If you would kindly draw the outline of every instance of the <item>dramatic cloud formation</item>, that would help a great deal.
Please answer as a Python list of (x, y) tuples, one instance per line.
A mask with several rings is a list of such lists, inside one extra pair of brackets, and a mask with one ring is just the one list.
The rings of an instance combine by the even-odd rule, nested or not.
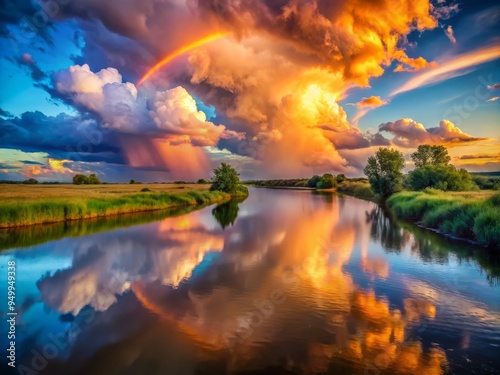
[[(52, 150), (48, 150), (52, 135), (42, 135), (41, 146), (54, 159), (90, 162), (91, 154), (96, 154), (94, 162), (114, 160), (115, 164), (125, 164), (138, 170), (167, 172), (165, 178), (193, 179), (220, 160), (231, 160), (262, 177), (289, 177), (336, 171), (359, 176), (368, 148), (381, 145), (418, 144), (397, 134), (403, 130), (399, 126), (390, 127), (394, 140), (387, 139), (380, 133), (365, 131), (387, 119), (376, 119), (376, 124), (358, 123), (370, 110), (384, 106), (379, 113), (386, 111), (395, 95), (458, 76), (500, 56), (499, 50), (492, 42), (477, 44), (476, 51), (460, 47), (455, 39), (456, 23), (449, 19), (459, 11), (458, 4), (426, 0), (391, 0), (380, 2), (353, 0), (192, 0), (99, 2), (94, 0), (82, 0), (61, 5), (51, 21), (40, 27), (32, 41), (54, 42), (69, 30), (77, 29), (72, 38), (74, 44), (54, 75), (39, 55), (42, 49), (22, 48), (8, 61), (28, 72), (36, 88), (51, 95), (51, 105), (70, 105), (80, 113), (63, 125), (58, 115), (42, 119), (41, 114), (14, 112), (16, 116), (1, 113), (8, 125), (0, 137), (7, 140), (5, 148), (16, 147), (30, 151), (36, 150), (38, 128), (25, 128), (23, 120), (54, 122), (54, 138), (72, 127), (84, 130), (90, 146), (82, 147), (82, 137), (65, 133), (66, 147), (56, 138)], [(435, 134), (430, 130), (418, 133), (421, 140), (459, 144), (477, 139), (444, 124)], [(8, 27), (0, 29), (3, 34), (23, 19), (31, 19), (36, 12), (27, 0), (12, 3), (11, 17), (0, 16)], [(435, 54), (440, 47), (424, 48), (426, 31), (442, 29), (455, 46), (451, 53)], [(390, 82), (384, 90), (374, 90), (361, 99), (356, 88), (370, 89), (371, 84), (379, 81)], [(339, 103), (351, 95), (357, 99), (356, 112), (345, 111)], [(14, 45), (25, 35), (20, 31), (12, 36)], [(406, 116), (400, 112), (388, 119)], [(391, 77), (374, 80), (385, 73)], [(401, 85), (400, 77), (410, 77)], [(467, 40), (460, 31), (461, 43)]]
[(442, 120), (438, 127), (430, 128), (426, 129), (423, 124), (417, 122), (409, 118), (405, 118), (392, 122), (379, 125), (379, 130), (388, 132), (394, 134), (393, 144), (402, 147), (416, 147), (421, 144), (449, 144), (464, 143), (476, 141), (485, 140), (485, 138), (477, 138), (463, 132), (451, 122), (446, 120)]

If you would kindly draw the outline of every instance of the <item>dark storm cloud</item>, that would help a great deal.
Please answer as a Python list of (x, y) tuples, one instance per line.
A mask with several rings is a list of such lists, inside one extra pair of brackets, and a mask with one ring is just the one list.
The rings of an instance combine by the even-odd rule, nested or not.
[(23, 163), (25, 165), (42, 165), (44, 164), (39, 162), (27, 160), (20, 160), (19, 162)]
[[(36, 36), (40, 37), (48, 43), (52, 45), (52, 39), (50, 35), (50, 31), (53, 27), (53, 22), (52, 17), (57, 16), (60, 5), (54, 2), (58, 8), (49, 8), (43, 9), (40, 4), (32, 0), (0, 0), (0, 36), (11, 38), (12, 43), (24, 43), (31, 40)], [(16, 26), (19, 29), (14, 33), (8, 29)]]
[(9, 118), (14, 116), (10, 113), (11, 112), (6, 111), (1, 108), (0, 109), (0, 117), (7, 117)]
[(123, 160), (119, 152), (115, 134), (111, 133), (107, 134), (102, 132), (95, 121), (91, 118), (83, 116), (72, 116), (62, 113), (57, 116), (47, 116), (38, 111), (23, 113), (20, 117), (16, 117), (6, 120), (0, 118), (0, 148), (19, 149), (26, 152), (47, 152), (50, 157), (80, 161), (99, 162), (97, 161), (112, 163), (123, 164)]

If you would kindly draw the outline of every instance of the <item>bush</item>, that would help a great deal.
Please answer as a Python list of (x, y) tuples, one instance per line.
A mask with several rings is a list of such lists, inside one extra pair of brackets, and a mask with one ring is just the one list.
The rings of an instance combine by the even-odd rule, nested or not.
[(199, 179), (197, 182), (197, 184), (209, 184), (210, 182), (204, 179)]
[(130, 184), (134, 184), (137, 182), (133, 179), (131, 179), (130, 182)]
[(150, 192), (152, 191), (148, 188), (145, 188), (141, 189), (141, 192)]
[(346, 176), (344, 174), (340, 174), (336, 176), (336, 180), (339, 184), (347, 180)]
[(445, 191), (469, 191), (478, 190), (477, 186), (474, 182), (471, 175), (464, 169), (457, 170), (453, 165), (439, 165), (437, 166), (427, 165), (410, 172), (408, 178), (408, 183), (411, 188), (416, 191), (420, 191), (430, 187), (433, 188)]

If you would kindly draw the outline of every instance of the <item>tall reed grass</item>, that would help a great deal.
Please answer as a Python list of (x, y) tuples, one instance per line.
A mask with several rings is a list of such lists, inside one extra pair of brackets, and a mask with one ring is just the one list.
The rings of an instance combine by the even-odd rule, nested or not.
[(184, 193), (142, 193), (117, 197), (89, 198), (82, 197), (74, 198), (43, 198), (33, 201), (12, 201), (0, 204), (0, 227), (5, 228), (45, 223), (50, 223), (99, 217), (135, 212), (158, 210), (173, 207), (178, 207), (219, 202), (231, 199), (231, 195), (218, 191), (192, 191)]
[(421, 192), (403, 192), (395, 194), (388, 199), (386, 204), (398, 217), (420, 223), (426, 227), (436, 229), (446, 234), (450, 234), (460, 238), (470, 239), (486, 246), (500, 248), (500, 194), (496, 194), (487, 198), (483, 197), (464, 196), (447, 193), (432, 189), (427, 189)]
[(373, 192), (368, 181), (345, 181), (336, 187), (337, 192), (343, 193), (349, 195), (359, 198), (375, 201), (377, 200), (377, 196)]

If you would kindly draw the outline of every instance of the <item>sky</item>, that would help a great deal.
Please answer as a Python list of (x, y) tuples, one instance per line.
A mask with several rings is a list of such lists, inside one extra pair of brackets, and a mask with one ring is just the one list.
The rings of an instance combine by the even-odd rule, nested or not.
[(308, 177), (324, 173), (361, 177), (368, 157), (380, 147), (395, 147), (405, 155), (407, 171), (413, 168), (410, 155), (421, 144), (442, 144), (448, 147), (454, 165), (472, 171), (500, 171), (500, 6), (494, 1), (399, 0), (119, 0), (108, 2), (93, 0), (5, 0), (0, 13), (0, 180), (70, 181), (75, 173), (95, 173), (106, 182), (195, 180), (210, 177), (212, 169), (224, 161), (233, 165), (244, 179)]

